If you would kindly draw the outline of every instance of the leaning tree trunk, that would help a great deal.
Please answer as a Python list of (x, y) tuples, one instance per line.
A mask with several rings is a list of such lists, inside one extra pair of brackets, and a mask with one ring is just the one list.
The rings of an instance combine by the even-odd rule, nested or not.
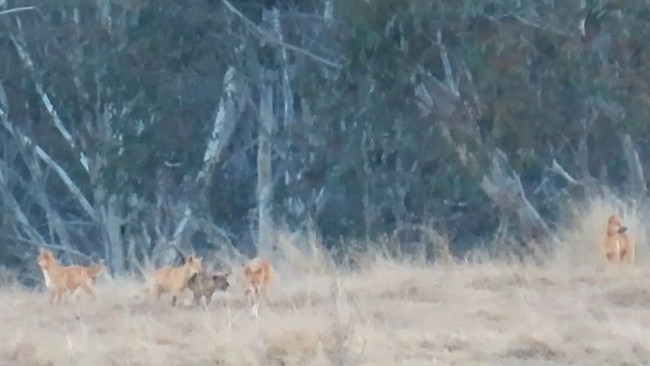
[(223, 79), (223, 93), (219, 102), (211, 133), (203, 159), (203, 165), (196, 178), (197, 181), (202, 181), (203, 192), (210, 188), (213, 168), (220, 163), (224, 152), (228, 146), (233, 133), (235, 129), (241, 102), (238, 102), (241, 92), (237, 78), (237, 70), (232, 66), (228, 66)]
[(462, 60), (455, 64), (473, 97), (471, 101), (463, 101), (459, 91), (458, 78), (454, 77), (450, 59), (439, 31), (437, 41), (445, 74), (444, 82), (427, 72), (420, 73), (421, 81), (414, 86), (418, 104), (425, 114), (434, 117), (441, 122), (439, 126), (444, 137), (455, 150), (462, 165), (478, 180), (483, 191), (503, 213), (516, 219), (525, 245), (534, 251), (546, 251), (550, 244), (556, 244), (558, 240), (527, 198), (518, 175), (511, 166), (504, 152), (482, 140), (477, 121), (481, 114), (480, 99), (473, 86), (471, 74)]

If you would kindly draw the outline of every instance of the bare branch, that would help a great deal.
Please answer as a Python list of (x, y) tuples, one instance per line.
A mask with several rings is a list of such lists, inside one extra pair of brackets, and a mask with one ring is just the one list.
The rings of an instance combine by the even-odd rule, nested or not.
[(32, 240), (40, 245), (47, 243), (43, 238), (29, 221), (29, 220), (14, 197), (9, 190), (7, 182), (1, 170), (0, 172), (0, 196), (2, 196), (4, 203), (8, 205), (14, 213), (15, 216), (18, 221), (26, 231), (31, 240)]
[(22, 237), (15, 237), (9, 236), (9, 238), (17, 241), (22, 242), (36, 246), (41, 246), (47, 249), (56, 250), (60, 250), (64, 252), (78, 256), (88, 260), (89, 262), (93, 262), (93, 258), (73, 248), (63, 246), (59, 245), (43, 243), (38, 242)]
[(328, 60), (307, 50), (282, 41), (272, 34), (271, 34), (260, 27), (250, 20), (227, 0), (221, 0), (230, 11), (236, 15), (257, 34), (259, 38), (265, 41), (299, 53), (325, 65), (337, 69), (343, 69), (341, 64)]
[(549, 168), (550, 171), (559, 175), (565, 179), (565, 180), (571, 184), (576, 185), (582, 184), (581, 182), (573, 178), (556, 160), (557, 159), (553, 159), (552, 165), (550, 169)]
[(616, 122), (620, 122), (625, 118), (626, 114), (625, 108), (621, 104), (614, 100), (606, 100), (601, 97), (596, 97), (593, 101), (595, 105), (599, 110), (613, 121)]
[(541, 23), (537, 23), (528, 19), (527, 19), (522, 16), (515, 13), (510, 13), (513, 17), (523, 24), (531, 27), (546, 31), (560, 35), (564, 36), (568, 36), (572, 35), (567, 32), (554, 28), (553, 28), (548, 25)]
[(36, 8), (33, 6), (27, 6), (23, 7), (18, 7), (1, 11), (0, 12), (0, 16), (2, 15), (6, 15), (19, 12), (31, 10), (33, 10)]
[(441, 30), (438, 30), (436, 34), (436, 39), (432, 39), (430, 36), (425, 33), (424, 36), (433, 44), (439, 48), (440, 52), (440, 57), (445, 75), (446, 88), (450, 92), (456, 97), (459, 97), (458, 82), (459, 78), (454, 79), (448, 52), (444, 43), (442, 39), (442, 35)]
[[(80, 189), (72, 180), (61, 166), (57, 163), (38, 145), (34, 144), (34, 148), (37, 155), (57, 173), (62, 180), (81, 204), (88, 214), (92, 219), (97, 219), (95, 212), (92, 206), (82, 193)], [(28, 142), (32, 143), (31, 141)]]
[[(57, 236), (63, 246), (70, 247), (70, 237), (67, 228), (59, 214), (52, 208), (44, 186), (45, 182), (43, 178), (43, 173), (37, 160), (32, 154), (27, 154), (24, 148), (21, 147), (21, 152), (26, 165), (31, 173), (31, 181), (30, 185), (34, 187), (32, 195), (37, 201), (40, 206), (45, 212), (47, 216), (47, 222), (49, 230), (50, 238), (54, 238), (54, 232)], [(0, 162), (0, 168), (10, 173), (11, 169), (5, 162)]]
[(56, 172), (87, 213), (92, 219), (97, 220), (97, 216), (95, 211), (89, 201), (85, 197), (78, 186), (74, 182), (60, 165), (53, 160), (43, 149), (28, 137), (17, 130), (13, 126), (5, 117), (4, 112), (0, 111), (0, 115), (2, 118), (2, 125), (12, 136), (25, 145), (33, 147), (36, 154)]
[(434, 76), (427, 72), (424, 72), (421, 83), (418, 83), (415, 87), (415, 94), (421, 107), (426, 114), (434, 112), (443, 117), (450, 117), (458, 107), (460, 100), (459, 95), (451, 90), (447, 85)]
[(440, 50), (441, 54), (441, 60), (443, 64), (445, 75), (446, 82), (449, 89), (451, 91), (457, 96), (459, 95), (458, 85), (458, 81), (453, 79), (453, 73), (448, 55), (445, 44), (442, 40), (442, 35), (441, 30), (437, 30), (437, 44)]
[(178, 239), (179, 239), (192, 215), (192, 211), (189, 206), (187, 207), (186, 207), (184, 212), (183, 217), (177, 226), (173, 234), (172, 238), (172, 242), (176, 243)]
[(487, 174), (483, 176), (480, 185), (484, 192), (501, 208), (516, 215), (520, 224), (524, 230), (525, 234), (529, 234), (535, 237), (538, 232), (553, 243), (557, 243), (558, 240), (541, 217), (537, 211), (526, 197), (520, 178), (512, 169), (504, 152), (499, 149), (495, 149), (491, 154), (491, 163)]
[[(10, 32), (10, 38), (18, 54), (26, 69), (31, 73), (35, 88), (45, 108), (51, 117), (57, 129), (72, 148), (76, 150), (77, 146), (71, 134), (65, 126), (54, 106), (49, 96), (45, 91), (40, 81), (36, 75), (35, 67), (31, 57), (25, 46), (24, 35), (20, 21), (18, 21), (18, 37), (14, 34)], [(87, 157), (81, 151), (80, 161), (85, 170), (88, 172), (89, 170)]]

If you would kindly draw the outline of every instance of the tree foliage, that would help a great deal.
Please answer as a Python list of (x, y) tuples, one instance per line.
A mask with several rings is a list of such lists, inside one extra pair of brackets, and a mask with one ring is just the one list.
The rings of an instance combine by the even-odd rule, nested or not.
[[(198, 250), (230, 243), (246, 252), (259, 240), (249, 230), (257, 224), (257, 146), (261, 136), (269, 138), (272, 173), (272, 217), (296, 227), (312, 219), (328, 245), (337, 246), (344, 239), (373, 239), (386, 234), (399, 234), (402, 241), (422, 240), (404, 228), (430, 225), (452, 238), (452, 248), (468, 248), (488, 240), (507, 216), (525, 247), (538, 229), (556, 222), (559, 204), (592, 188), (595, 182), (645, 197), (645, 183), (632, 185), (632, 176), (644, 168), (623, 152), (625, 136), (631, 136), (631, 150), (644, 158), (650, 129), (644, 120), (648, 106), (648, 5), (645, 0), (632, 5), (603, 1), (572, 2), (468, 1), (459, 2), (314, 0), (301, 2), (206, 1), (184, 4), (113, 0), (91, 2), (69, 0), (58, 2), (34, 1), (34, 9), (0, 15), (0, 94), (2, 191), (0, 233), (9, 253), (25, 253), (26, 245), (59, 245), (68, 251), (112, 257), (113, 266), (127, 269), (165, 240), (175, 239)], [(273, 92), (272, 112), (276, 123), (270, 132), (260, 127), (262, 95)], [(221, 152), (207, 180), (200, 177), (210, 141), (218, 141)], [(220, 121), (231, 122), (232, 130), (214, 138)], [(77, 194), (54, 168), (58, 165), (80, 190)], [(0, 11), (25, 4), (8, 1)], [(52, 158), (49, 164), (36, 150), (40, 149)], [(82, 207), (84, 197), (97, 215)]]

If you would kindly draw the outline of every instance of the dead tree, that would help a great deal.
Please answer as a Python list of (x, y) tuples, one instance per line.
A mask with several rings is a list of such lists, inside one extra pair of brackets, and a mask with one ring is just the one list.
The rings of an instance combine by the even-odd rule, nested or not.
[[(456, 152), (460, 162), (479, 182), (482, 190), (494, 203), (504, 215), (514, 218), (523, 236), (524, 245), (535, 251), (546, 251), (550, 248), (549, 244), (557, 243), (556, 237), (527, 198), (518, 175), (511, 166), (505, 153), (498, 148), (484, 141), (476, 121), (480, 116), (482, 110), (479, 95), (474, 91), (471, 74), (462, 60), (456, 63), (459, 76), (455, 75), (449, 55), (441, 36), (441, 32), (438, 32), (437, 42), (445, 76), (443, 82), (425, 70), (420, 70), (421, 79), (415, 86), (415, 93), (418, 104), (425, 115), (436, 118), (442, 135)], [(466, 82), (471, 93), (469, 100), (463, 100), (459, 90), (459, 83), (461, 79)], [(542, 246), (537, 248), (531, 246)]]

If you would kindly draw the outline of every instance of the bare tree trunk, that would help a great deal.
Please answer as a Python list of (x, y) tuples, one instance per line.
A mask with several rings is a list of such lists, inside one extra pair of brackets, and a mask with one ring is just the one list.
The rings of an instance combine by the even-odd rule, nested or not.
[[(288, 148), (280, 153), (284, 161), (288, 161), (293, 163), (286, 164), (284, 171), (278, 173), (283, 174), (285, 186), (289, 186), (296, 178), (296, 157), (292, 150), (292, 146), (294, 139), (295, 122), (294, 111), (294, 101), (289, 70), (289, 62), (288, 51), (284, 48), (279, 48), (280, 58), (282, 86), (283, 106), (283, 123), (284, 127), (287, 132)], [(271, 19), (272, 32), (279, 41), (284, 43), (284, 38), (279, 9), (275, 5), (271, 10), (269, 15)], [(290, 195), (284, 201), (285, 207), (290, 207), (296, 204), (295, 198)]]
[(364, 216), (364, 221), (365, 227), (364, 232), (366, 244), (367, 246), (370, 242), (370, 233), (372, 228), (372, 224), (374, 220), (374, 211), (371, 207), (371, 201), (370, 197), (372, 173), (369, 160), (368, 151), (372, 143), (369, 140), (368, 133), (365, 129), (362, 133), (362, 148), (361, 150), (363, 162), (363, 180), (362, 184), (363, 188), (363, 195), (362, 200)]
[(272, 134), (275, 129), (275, 118), (273, 112), (273, 91), (270, 78), (264, 78), (265, 82), (261, 89), (259, 119), (260, 126), (259, 131), (257, 158), (257, 189), (258, 211), (258, 253), (261, 255), (271, 255), (274, 243), (273, 232), (273, 224), (271, 208), (273, 189), (271, 144), (272, 142)]
[(236, 78), (237, 73), (235, 67), (229, 66), (224, 76), (223, 85), (223, 94), (220, 101), (213, 125), (211, 136), (204, 154), (203, 165), (196, 178), (197, 181), (203, 180), (203, 187), (208, 188), (211, 182), (213, 167), (219, 163), (223, 152), (228, 145), (231, 137), (235, 129), (237, 116), (236, 98), (239, 91)]
[[(281, 60), (282, 87), (284, 103), (283, 108), (284, 126), (288, 127), (293, 125), (294, 119), (293, 106), (294, 102), (292, 89), (290, 81), (288, 53), (285, 48), (280, 48)], [(271, 11), (273, 30), (279, 42), (284, 43), (284, 38), (281, 24), (279, 11), (277, 7), (274, 7)]]
[[(422, 74), (423, 81), (415, 86), (415, 94), (424, 113), (436, 116), (445, 122), (440, 127), (445, 138), (456, 151), (460, 161), (472, 175), (479, 179), (482, 190), (505, 214), (516, 217), (522, 235), (524, 244), (532, 249), (549, 249), (551, 244), (557, 243), (557, 239), (526, 196), (519, 177), (510, 165), (505, 154), (500, 150), (483, 143), (476, 120), (480, 115), (480, 110), (474, 110), (464, 107), (458, 89), (458, 78), (454, 78), (450, 60), (439, 32), (437, 42), (440, 49), (442, 63), (445, 73), (445, 82), (440, 81), (429, 73)], [(471, 74), (461, 61), (458, 67), (469, 85), (473, 86)], [(540, 244), (545, 248), (533, 248)]]
[(333, 1), (331, 0), (326, 0), (324, 5), (323, 16), (325, 22), (327, 26), (330, 26), (333, 20), (333, 16), (334, 10)]
[(641, 203), (647, 199), (647, 187), (639, 155), (629, 134), (624, 134), (622, 141), (624, 155), (626, 160), (628, 169), (627, 182), (628, 189), (633, 198)]
[(111, 196), (100, 208), (100, 214), (103, 225), (102, 226), (104, 234), (106, 258), (108, 258), (109, 265), (113, 273), (121, 273), (125, 268), (126, 258), (124, 245), (120, 233), (120, 229), (123, 215), (117, 206), (117, 199), (115, 196)]

